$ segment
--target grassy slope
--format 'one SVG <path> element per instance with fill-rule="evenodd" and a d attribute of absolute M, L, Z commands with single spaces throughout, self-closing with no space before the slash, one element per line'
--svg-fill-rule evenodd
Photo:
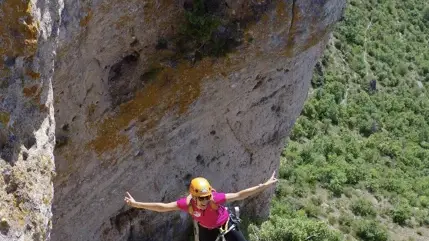
<path fill-rule="evenodd" d="M 250 240 L 335 240 L 337 236 L 342 240 L 429 240 L 429 36 L 429 4 L 418 0 L 349 0 L 345 20 L 339 24 L 329 45 L 315 72 L 309 97 L 295 127 L 281 158 L 280 182 L 273 205 L 271 219 L 260 226 L 250 225 Z M 371 80 L 377 84 L 371 86 Z"/>

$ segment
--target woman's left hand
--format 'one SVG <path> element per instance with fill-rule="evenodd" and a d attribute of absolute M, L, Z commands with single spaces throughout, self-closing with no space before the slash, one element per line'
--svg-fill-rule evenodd
<path fill-rule="evenodd" d="M 136 203 L 136 202 L 132 196 L 131 196 L 129 192 L 126 192 L 127 195 L 124 199 L 124 200 L 126 203 L 128 205 L 132 207 L 133 207 L 133 204 Z"/>
<path fill-rule="evenodd" d="M 278 180 L 275 176 L 275 171 L 274 171 L 270 179 L 265 182 L 265 185 L 269 186 L 270 185 L 275 184 Z"/>

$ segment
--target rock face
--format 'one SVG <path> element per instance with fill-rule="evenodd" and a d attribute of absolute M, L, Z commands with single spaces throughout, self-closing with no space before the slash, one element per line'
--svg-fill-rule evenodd
<path fill-rule="evenodd" d="M 52 215 L 51 206 L 53 195 L 53 189 L 52 180 L 54 172 L 54 160 L 53 153 L 55 138 L 55 125 L 53 107 L 52 79 L 53 75 L 55 52 L 58 38 L 60 13 L 62 8 L 61 1 L 4 0 L 0 2 L 0 152 L 0 240 L 44 240 L 49 239 Z"/>
<path fill-rule="evenodd" d="M 2 77 L 0 116 L 2 144 L 1 168 L 6 189 L 0 192 L 8 201 L 1 204 L 1 215 L 7 217 L 0 225 L 1 235 L 12 240 L 26 240 L 26 235 L 40 233 L 39 240 L 49 239 L 51 213 L 53 156 L 55 156 L 56 177 L 54 183 L 52 240 L 184 240 L 189 219 L 185 213 L 157 213 L 127 208 L 122 200 L 127 190 L 139 201 L 173 201 L 185 193 L 190 179 L 196 176 L 206 176 L 217 190 L 231 192 L 262 182 L 279 166 L 278 160 L 284 141 L 301 110 L 306 97 L 314 65 L 322 53 L 334 24 L 342 16 L 345 0 L 260 0 L 256 1 L 234 0 L 187 0 L 127 1 L 65 0 L 63 9 L 61 1 L 43 1 L 7 0 L 0 3 L 5 17 L 18 10 L 28 17 L 26 21 L 14 20 L 25 26 L 19 36 L 0 27 L 1 45 L 11 39 L 15 46 L 0 46 Z M 248 216 L 266 217 L 271 190 L 240 204 Z M 35 218 L 17 218 L 13 212 L 28 210 Z M 8 8 L 7 4 L 24 4 L 33 8 Z M 26 179 L 17 177 L 25 171 Z M 2 211 L 11 206 L 11 212 Z"/>

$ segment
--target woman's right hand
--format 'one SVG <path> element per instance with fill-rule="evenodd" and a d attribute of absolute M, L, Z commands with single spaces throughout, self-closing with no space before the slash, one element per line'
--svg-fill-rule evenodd
<path fill-rule="evenodd" d="M 126 192 L 127 195 L 124 199 L 124 200 L 126 203 L 128 205 L 132 207 L 135 202 L 134 198 L 128 193 L 130 192 Z"/>

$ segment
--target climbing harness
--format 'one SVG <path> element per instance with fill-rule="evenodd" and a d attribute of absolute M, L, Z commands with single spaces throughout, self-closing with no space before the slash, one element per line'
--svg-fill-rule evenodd
<path fill-rule="evenodd" d="M 228 233 L 233 230 L 238 229 L 238 225 L 241 221 L 239 217 L 239 207 L 235 206 L 237 207 L 234 207 L 234 214 L 233 212 L 229 212 L 229 217 L 227 221 L 223 227 L 221 226 L 219 229 L 220 232 L 216 240 L 214 241 L 226 241 L 225 236 Z M 228 212 L 228 208 L 226 206 L 226 208 Z M 228 228 L 228 226 L 231 222 L 231 224 Z"/>
<path fill-rule="evenodd" d="M 225 225 L 224 224 L 225 228 L 220 227 L 219 229 L 220 231 L 219 235 L 218 235 L 216 240 L 214 241 L 226 241 L 225 236 L 228 233 L 232 230 L 233 230 L 237 227 L 235 226 L 237 225 L 233 224 L 228 228 L 227 228 L 229 223 L 229 219 Z"/>
<path fill-rule="evenodd" d="M 215 241 L 226 241 L 225 235 L 231 231 L 239 228 L 238 227 L 238 226 L 241 221 L 239 217 L 240 213 L 239 208 L 238 206 L 234 207 L 234 212 L 228 210 L 228 207 L 225 207 L 229 213 L 229 217 L 227 221 L 224 225 L 219 228 L 219 233 Z M 194 239 L 195 241 L 199 241 L 199 229 L 197 221 L 193 220 L 194 230 Z"/>

